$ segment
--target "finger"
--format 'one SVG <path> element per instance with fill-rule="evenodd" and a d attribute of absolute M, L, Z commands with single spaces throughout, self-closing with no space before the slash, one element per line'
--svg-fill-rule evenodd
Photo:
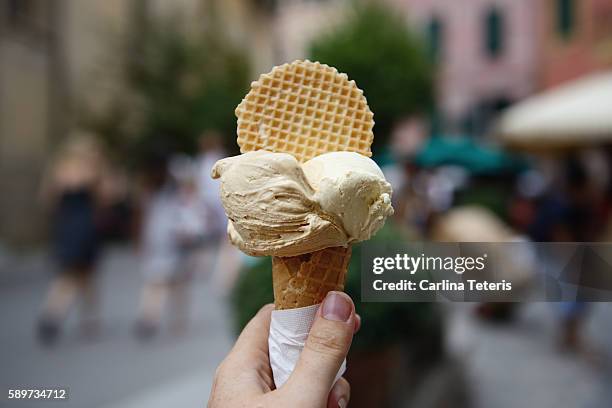
<path fill-rule="evenodd" d="M 310 400 L 310 405 L 315 406 L 325 405 L 331 387 L 348 351 L 352 340 L 355 324 L 355 316 L 353 303 L 349 296 L 341 292 L 329 292 L 318 311 L 304 348 L 301 354 L 295 369 L 287 383 L 288 388 L 297 388 L 296 393 L 304 391 L 303 395 L 307 395 Z"/>
<path fill-rule="evenodd" d="M 327 406 L 329 408 L 346 408 L 350 399 L 350 386 L 347 380 L 342 376 L 334 385 L 331 390 L 329 396 Z"/>
<path fill-rule="evenodd" d="M 361 324 L 361 317 L 359 314 L 355 314 L 355 324 L 354 333 L 356 333 L 360 330 Z"/>

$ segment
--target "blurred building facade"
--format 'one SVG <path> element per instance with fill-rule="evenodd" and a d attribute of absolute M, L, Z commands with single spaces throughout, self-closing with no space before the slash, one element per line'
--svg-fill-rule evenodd
<path fill-rule="evenodd" d="M 0 241 L 31 242 L 42 236 L 44 221 L 36 196 L 44 166 L 54 148 L 76 123 L 76 115 L 81 108 L 102 109 L 112 100 L 111 94 L 122 91 L 116 63 L 123 57 L 117 50 L 136 4 L 146 5 L 148 12 L 164 15 L 182 13 L 196 29 L 211 16 L 232 40 L 249 52 L 254 77 L 279 63 L 307 57 L 309 42 L 350 15 L 351 0 L 169 0 L 0 0 L 0 192 Z M 459 2 L 440 0 L 371 0 L 391 5 L 421 37 L 438 69 L 438 107 L 442 132 L 484 133 L 498 111 L 534 92 L 594 70 L 612 66 L 612 2 L 607 0 L 466 0 Z"/>
<path fill-rule="evenodd" d="M 371 0 L 392 5 L 424 41 L 429 53 L 438 66 L 438 102 L 441 131 L 483 135 L 500 110 L 543 88 L 547 88 L 596 70 L 612 67 L 612 0 L 467 0 L 459 2 L 440 0 Z M 289 0 L 276 3 L 275 31 L 279 58 L 275 62 L 287 61 L 307 56 L 310 41 L 342 20 L 350 10 L 351 2 L 346 0 L 309 1 L 305 0 Z"/>
<path fill-rule="evenodd" d="M 65 135 L 71 124 L 73 110 L 83 97 L 99 101 L 103 99 L 103 91 L 92 85 L 103 82 L 101 77 L 92 78 L 91 73 L 107 43 L 99 40 L 101 34 L 112 32 L 122 24 L 127 4 L 126 0 L 86 1 L 2 0 L 0 4 L 0 189 L 0 238 L 16 243 L 26 243 L 40 238 L 44 222 L 38 199 L 38 189 L 45 164 L 54 147 Z"/>
<path fill-rule="evenodd" d="M 485 133 L 491 121 L 500 110 L 532 93 L 536 86 L 537 50 L 536 9 L 532 0 L 470 0 L 458 2 L 450 2 L 442 0 L 392 0 L 405 13 L 407 20 L 424 36 L 430 56 L 438 65 L 438 114 L 441 124 L 441 131 L 480 134 Z"/>
<path fill-rule="evenodd" d="M 439 70 L 438 85 L 438 114 L 443 131 L 479 134 L 484 132 L 492 119 L 500 110 L 532 93 L 537 87 L 537 4 L 532 0 L 469 0 L 458 2 L 439 0 L 377 0 L 395 8 L 426 43 L 431 57 L 437 64 Z M 344 0 L 313 1 L 293 0 L 278 3 L 276 26 L 282 60 L 290 60 L 307 56 L 307 46 L 312 39 L 341 20 L 350 8 L 351 2 Z"/>
<path fill-rule="evenodd" d="M 539 65 L 539 84 L 541 88 L 549 88 L 594 71 L 612 68 L 612 0 L 544 0 L 540 2 L 539 23 L 539 42 L 541 49 Z"/>
<path fill-rule="evenodd" d="M 250 52 L 256 72 L 269 69 L 275 58 L 273 27 L 269 22 L 273 11 L 265 1 L 229 0 L 183 0 L 170 2 L 163 0 L 0 0 L 0 192 L 0 243 L 27 244 L 38 242 L 44 237 L 45 219 L 41 206 L 37 199 L 42 173 L 55 148 L 78 123 L 78 115 L 83 110 L 103 110 L 112 102 L 112 94 L 122 91 L 121 75 L 118 68 L 124 55 L 121 44 L 137 5 L 156 15 L 181 15 L 196 30 L 214 13 L 216 22 L 231 38 Z"/>
<path fill-rule="evenodd" d="M 2 236 L 8 234 L 29 235 L 28 226 L 19 226 L 25 219 L 18 221 L 11 218 L 18 213 L 17 208 L 26 205 L 23 213 L 31 213 L 35 209 L 32 198 L 37 193 L 34 181 L 38 177 L 41 171 L 40 163 L 43 159 L 48 148 L 52 118 L 48 102 L 51 92 L 48 77 L 52 75 L 54 58 L 53 36 L 49 31 L 49 2 L 37 10 L 23 10 L 21 1 L 2 2 L 0 30 L 0 192 L 0 227 Z"/>

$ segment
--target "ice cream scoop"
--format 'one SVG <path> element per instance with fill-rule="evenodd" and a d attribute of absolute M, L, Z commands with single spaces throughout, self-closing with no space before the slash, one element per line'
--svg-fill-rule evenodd
<path fill-rule="evenodd" d="M 392 189 L 378 165 L 372 160 L 358 153 L 352 152 L 330 152 L 315 157 L 304 163 L 302 167 L 307 179 L 315 191 L 314 199 L 321 207 L 325 213 L 332 214 L 339 219 L 348 238 L 348 243 L 367 240 L 384 225 L 386 218 L 394 213 L 391 204 Z"/>
<path fill-rule="evenodd" d="M 354 152 L 333 152 L 320 155 L 302 164 L 289 154 L 268 152 L 259 150 L 221 160 L 213 167 L 212 176 L 221 180 L 221 199 L 229 219 L 228 228 L 230 240 L 244 252 L 251 255 L 295 256 L 330 247 L 345 246 L 351 243 L 368 239 L 382 227 L 387 216 L 392 214 L 391 198 L 392 190 L 380 169 L 373 160 Z"/>

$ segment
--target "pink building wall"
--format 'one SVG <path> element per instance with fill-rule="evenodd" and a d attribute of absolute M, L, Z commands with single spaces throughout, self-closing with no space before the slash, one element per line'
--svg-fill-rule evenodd
<path fill-rule="evenodd" d="M 537 0 L 387 0 L 396 6 L 419 32 L 424 34 L 431 18 L 436 15 L 443 23 L 442 47 L 439 59 L 438 86 L 438 102 L 449 131 L 460 130 L 459 123 L 471 112 L 478 114 L 478 106 L 485 101 L 502 98 L 511 101 L 518 100 L 535 91 L 537 76 Z M 502 53 L 495 58 L 491 58 L 485 53 L 484 24 L 484 16 L 493 5 L 504 15 L 504 47 Z"/>
<path fill-rule="evenodd" d="M 556 9 L 556 2 L 552 0 L 544 0 L 541 4 L 538 25 L 540 36 L 541 51 L 538 84 L 540 89 L 547 89 L 595 71 L 612 69 L 612 0 L 574 0 L 575 22 L 571 35 L 567 38 L 560 36 L 555 27 Z"/>

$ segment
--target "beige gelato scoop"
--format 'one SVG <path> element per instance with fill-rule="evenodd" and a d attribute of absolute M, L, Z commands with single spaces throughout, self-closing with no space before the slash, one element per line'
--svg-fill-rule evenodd
<path fill-rule="evenodd" d="M 330 247 L 345 246 L 351 243 L 368 239 L 382 227 L 387 216 L 392 215 L 391 197 L 392 191 L 382 172 L 373 160 L 354 152 L 335 152 L 323 154 L 301 164 L 292 155 L 262 151 L 255 151 L 217 161 L 212 171 L 212 178 L 221 178 L 221 199 L 229 219 L 228 232 L 231 242 L 246 253 L 252 255 L 294 256 Z"/>

